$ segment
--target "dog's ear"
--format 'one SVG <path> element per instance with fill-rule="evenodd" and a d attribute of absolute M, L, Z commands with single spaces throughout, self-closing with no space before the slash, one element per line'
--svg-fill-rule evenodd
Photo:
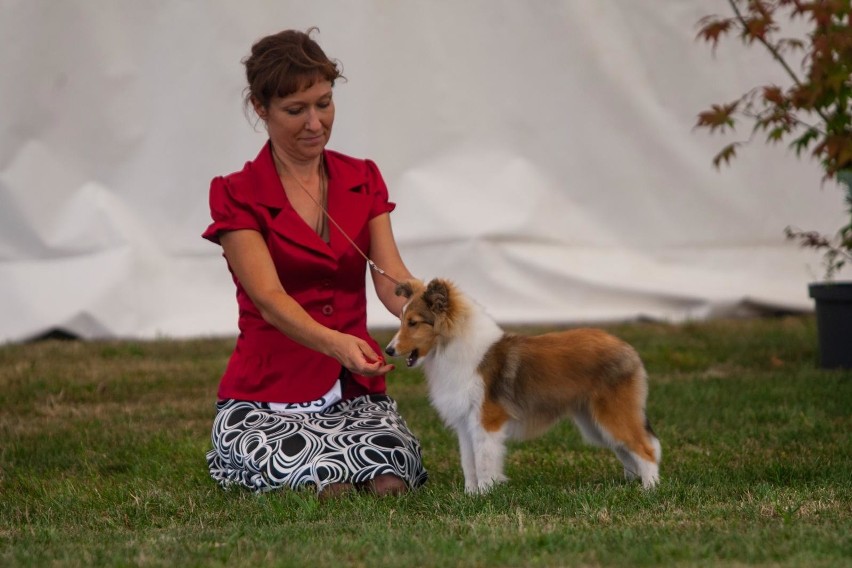
<path fill-rule="evenodd" d="M 428 309 L 433 313 L 438 315 L 446 313 L 450 307 L 450 292 L 449 285 L 446 281 L 436 278 L 429 282 L 423 295 L 423 299 Z"/>
<path fill-rule="evenodd" d="M 413 288 L 410 281 L 406 281 L 398 284 L 395 289 L 395 296 L 403 296 L 410 299 L 413 294 Z"/>
<path fill-rule="evenodd" d="M 418 291 L 423 288 L 423 284 L 420 280 L 412 279 L 397 284 L 395 291 L 396 296 L 403 296 L 406 298 L 410 298 Z"/>

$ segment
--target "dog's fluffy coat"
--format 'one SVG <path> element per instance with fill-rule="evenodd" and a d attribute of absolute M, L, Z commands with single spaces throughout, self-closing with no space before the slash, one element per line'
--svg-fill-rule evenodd
<path fill-rule="evenodd" d="M 628 478 L 640 477 L 645 489 L 657 485 L 661 446 L 646 418 L 647 376 L 640 357 L 630 345 L 598 329 L 580 329 L 534 336 L 507 334 L 484 311 L 447 280 L 435 279 L 425 285 L 416 279 L 399 284 L 395 293 L 409 298 L 401 316 L 401 327 L 386 349 L 388 354 L 405 357 L 409 366 L 422 365 L 427 379 L 431 401 L 444 422 L 458 434 L 466 492 L 483 492 L 506 479 L 503 473 L 506 440 L 530 438 L 541 434 L 564 416 L 571 416 L 588 442 L 612 449 L 623 464 Z"/>

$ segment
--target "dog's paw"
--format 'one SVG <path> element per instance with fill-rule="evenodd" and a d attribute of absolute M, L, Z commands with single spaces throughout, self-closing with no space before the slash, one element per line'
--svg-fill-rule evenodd
<path fill-rule="evenodd" d="M 659 483 L 659 475 L 653 475 L 646 479 L 643 479 L 642 482 L 643 488 L 646 490 L 650 490 L 655 488 Z"/>
<path fill-rule="evenodd" d="M 506 476 L 502 474 L 498 474 L 490 478 L 483 480 L 478 483 L 478 492 L 482 494 L 482 493 L 486 493 L 497 485 L 504 483 L 509 480 Z"/>

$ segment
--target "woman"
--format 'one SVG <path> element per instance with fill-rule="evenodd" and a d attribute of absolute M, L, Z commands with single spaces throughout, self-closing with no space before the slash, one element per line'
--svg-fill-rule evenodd
<path fill-rule="evenodd" d="M 394 369 L 383 361 L 377 343 L 367 334 L 365 277 L 366 255 L 393 278 L 371 272 L 378 297 L 392 313 L 399 315 L 405 299 L 396 296 L 394 280 L 410 278 L 393 238 L 389 214 L 394 208 L 379 170 L 371 161 L 355 159 L 326 149 L 334 121 L 333 87 L 341 72 L 310 36 L 313 27 L 306 33 L 288 30 L 260 39 L 244 61 L 248 82 L 246 100 L 266 126 L 270 138 L 255 159 L 238 172 L 212 180 L 210 192 L 212 223 L 202 236 L 221 245 L 237 289 L 240 334 L 218 390 L 217 414 L 212 432 L 213 448 L 207 455 L 211 476 L 223 486 L 240 485 L 256 491 L 314 486 L 323 497 L 362 488 L 379 495 L 400 494 L 425 482 L 427 475 L 422 465 L 420 446 L 386 393 L 384 374 Z"/>

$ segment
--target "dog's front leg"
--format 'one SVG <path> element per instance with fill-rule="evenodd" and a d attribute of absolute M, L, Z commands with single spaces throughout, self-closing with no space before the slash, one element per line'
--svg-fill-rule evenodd
<path fill-rule="evenodd" d="M 471 436 L 473 441 L 475 466 L 478 489 L 480 493 L 487 492 L 493 485 L 505 482 L 507 478 L 503 472 L 505 452 L 505 444 L 507 436 L 506 425 L 495 431 L 486 431 L 477 420 L 476 424 L 471 424 Z"/>
<path fill-rule="evenodd" d="M 463 426 L 456 428 L 459 443 L 461 463 L 463 471 L 465 483 L 465 492 L 470 494 L 478 492 L 478 484 L 475 459 L 474 455 L 473 442 L 470 433 L 466 427 Z"/>

